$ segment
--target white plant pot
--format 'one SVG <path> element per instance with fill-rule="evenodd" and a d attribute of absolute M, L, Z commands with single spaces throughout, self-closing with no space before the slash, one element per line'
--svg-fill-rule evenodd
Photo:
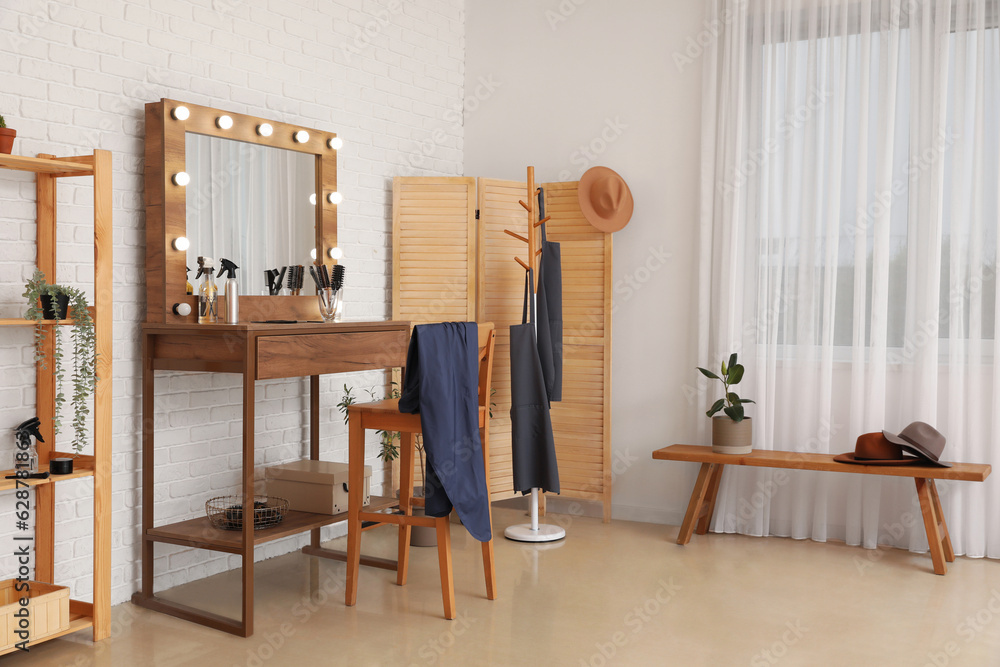
<path fill-rule="evenodd" d="M 727 416 L 712 418 L 712 452 L 723 454 L 749 454 L 752 450 L 752 418 L 745 418 L 739 422 L 735 422 Z"/>

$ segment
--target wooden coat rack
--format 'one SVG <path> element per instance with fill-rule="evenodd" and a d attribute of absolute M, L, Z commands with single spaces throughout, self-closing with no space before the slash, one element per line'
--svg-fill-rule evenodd
<path fill-rule="evenodd" d="M 533 291 L 537 294 L 538 280 L 538 270 L 540 258 L 542 252 L 538 236 L 537 228 L 549 220 L 551 215 L 536 221 L 536 200 L 542 189 L 535 187 L 534 172 L 534 166 L 527 166 L 527 204 L 523 199 L 517 202 L 528 212 L 528 238 L 508 229 L 503 229 L 506 234 L 528 244 L 528 264 L 515 255 L 513 259 L 527 271 L 534 269 L 535 275 L 532 287 Z"/>
<path fill-rule="evenodd" d="M 526 243 L 528 247 L 527 263 L 515 255 L 513 259 L 527 271 L 534 270 L 532 289 L 533 294 L 537 294 L 539 275 L 538 269 L 542 252 L 539 236 L 537 229 L 550 219 L 550 215 L 537 221 L 537 198 L 541 191 L 535 184 L 534 166 L 527 166 L 527 202 L 519 199 L 518 203 L 528 212 L 528 234 L 527 238 L 508 229 L 504 229 L 505 233 Z M 521 524 L 509 526 L 505 531 L 505 537 L 512 540 L 524 542 L 549 542 L 565 538 L 565 530 L 561 527 L 549 524 L 539 524 L 539 505 L 544 502 L 544 496 L 538 488 L 532 488 L 530 499 L 530 524 Z M 532 320 L 537 330 L 537 324 L 533 315 Z M 531 304 L 532 313 L 534 313 L 534 304 Z"/>

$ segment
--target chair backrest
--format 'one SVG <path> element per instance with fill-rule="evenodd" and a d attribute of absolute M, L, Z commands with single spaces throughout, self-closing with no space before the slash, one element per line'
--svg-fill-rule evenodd
<path fill-rule="evenodd" d="M 495 337 L 495 325 L 491 322 L 478 323 L 479 369 L 479 406 L 489 408 L 490 403 Z"/>

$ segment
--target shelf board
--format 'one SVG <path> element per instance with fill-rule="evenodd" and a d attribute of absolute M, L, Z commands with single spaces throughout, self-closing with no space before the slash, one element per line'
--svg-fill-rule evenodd
<path fill-rule="evenodd" d="M 149 529 L 146 534 L 146 539 L 155 542 L 161 542 L 231 553 L 242 553 L 242 531 L 234 530 L 221 530 L 213 526 L 207 516 Z M 258 545 L 331 524 L 346 520 L 347 512 L 334 515 L 311 513 L 289 510 L 281 523 L 274 527 L 254 532 L 254 545 Z M 398 502 L 395 498 L 371 496 L 370 504 L 365 506 L 365 511 L 371 512 L 395 506 Z"/>
<path fill-rule="evenodd" d="M 70 622 L 67 629 L 56 633 L 39 640 L 31 640 L 28 646 L 29 649 L 41 643 L 83 630 L 93 627 L 93 620 L 92 616 L 71 612 L 70 613 Z M 16 652 L 21 652 L 14 646 L 4 650 L 0 650 L 0 656 Z"/>
<path fill-rule="evenodd" d="M 0 154 L 0 168 L 48 174 L 54 174 L 68 176 L 81 176 L 92 175 L 94 170 L 92 165 L 76 161 L 71 161 L 61 158 L 42 158 Z M 83 160 L 87 158 L 72 158 L 76 160 Z M 94 158 L 90 157 L 91 163 Z"/>
<path fill-rule="evenodd" d="M 22 318 L 0 318 L 0 326 L 33 326 L 37 323 L 35 321 Z M 72 325 L 75 321 L 71 319 L 65 319 L 61 320 L 44 320 L 40 323 L 44 326 L 61 325 Z"/>
<path fill-rule="evenodd" d="M 74 472 L 68 474 L 58 475 L 51 475 L 46 479 L 25 479 L 21 481 L 31 487 L 49 484 L 70 479 L 75 479 L 94 476 L 94 472 L 93 468 L 85 468 L 75 463 L 74 468 Z M 11 490 L 17 488 L 17 480 L 11 479 L 3 479 L 8 475 L 14 474 L 16 470 L 10 470 L 0 471 L 0 491 Z"/>

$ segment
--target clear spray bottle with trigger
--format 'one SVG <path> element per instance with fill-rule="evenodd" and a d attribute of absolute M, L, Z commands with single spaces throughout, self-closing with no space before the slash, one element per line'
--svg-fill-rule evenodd
<path fill-rule="evenodd" d="M 216 323 L 218 319 L 217 296 L 217 288 L 214 278 L 214 260 L 209 257 L 198 257 L 199 266 L 196 279 L 201 278 L 202 280 L 199 290 L 198 309 L 198 324 Z"/>

